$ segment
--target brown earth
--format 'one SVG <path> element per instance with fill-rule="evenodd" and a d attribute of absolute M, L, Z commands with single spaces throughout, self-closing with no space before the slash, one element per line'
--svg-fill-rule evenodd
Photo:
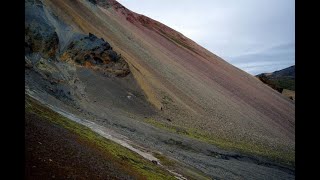
<path fill-rule="evenodd" d="M 289 98 L 290 98 L 290 99 L 295 101 L 295 91 L 290 90 L 286 89 L 285 88 L 282 92 L 283 95 Z"/>
<path fill-rule="evenodd" d="M 117 164 L 117 161 L 110 155 L 100 149 L 93 143 L 80 137 L 64 128 L 40 118 L 38 115 L 26 112 L 25 119 L 25 149 L 26 147 L 25 155 L 26 159 L 25 174 L 26 179 L 108 179 L 141 179 L 142 177 L 127 170 L 119 164 Z"/>

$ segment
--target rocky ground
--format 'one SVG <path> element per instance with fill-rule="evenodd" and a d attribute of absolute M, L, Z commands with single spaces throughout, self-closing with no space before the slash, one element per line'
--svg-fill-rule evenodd
<path fill-rule="evenodd" d="M 25 149 L 26 147 L 25 158 L 26 164 L 25 175 L 26 179 L 136 179 L 131 177 L 129 172 L 127 172 L 120 166 L 115 164 L 110 156 L 97 148 L 95 144 L 87 140 L 83 140 L 77 135 L 70 132 L 64 128 L 51 123 L 39 118 L 38 116 L 34 114 L 26 113 L 25 118 Z"/>
<path fill-rule="evenodd" d="M 30 97 L 26 96 L 25 133 L 25 145 L 26 149 L 25 154 L 26 159 L 25 174 L 25 179 L 144 179 L 148 178 L 165 179 L 174 179 L 172 175 L 161 167 L 154 163 L 147 161 L 138 155 L 110 141 L 105 139 L 89 129 L 62 116 L 49 109 Z"/>
<path fill-rule="evenodd" d="M 144 122 L 145 119 L 153 119 L 156 121 L 168 121 L 165 117 L 157 115 L 155 110 L 144 107 L 147 103 L 143 100 L 143 96 L 133 96 L 129 100 L 127 92 L 135 92 L 131 89 L 125 88 L 117 83 L 110 87 L 110 83 L 115 83 L 113 79 L 104 78 L 103 74 L 84 69 L 78 69 L 79 79 L 83 82 L 87 82 L 83 85 L 86 86 L 86 95 L 88 99 L 85 104 L 87 108 L 80 107 L 76 108 L 58 100 L 35 86 L 31 88 L 31 93 L 50 104 L 72 113 L 76 116 L 90 120 L 102 126 L 112 129 L 118 133 L 127 137 L 138 145 L 150 150 L 152 152 L 160 152 L 165 156 L 175 159 L 181 162 L 186 166 L 195 168 L 213 178 L 244 179 L 258 179 L 262 178 L 275 179 L 290 179 L 294 178 L 294 169 L 289 166 L 284 166 L 265 159 L 253 156 L 244 155 L 234 152 L 224 151 L 210 144 L 191 138 L 171 132 L 165 129 L 160 129 Z M 187 171 L 183 169 L 176 168 L 179 173 L 183 174 Z M 108 108 L 111 102 L 113 102 L 112 108 Z M 110 95 L 110 91 L 118 92 Z M 95 84 L 95 86 L 90 86 L 90 84 Z M 103 98 L 95 98 L 97 97 L 105 97 Z M 105 107 L 101 106 L 103 103 Z M 126 103 L 132 103 L 131 105 Z"/>

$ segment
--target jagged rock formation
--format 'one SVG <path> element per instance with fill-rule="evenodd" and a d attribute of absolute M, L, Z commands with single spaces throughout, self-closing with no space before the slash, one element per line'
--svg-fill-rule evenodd
<path fill-rule="evenodd" d="M 100 39 L 93 35 L 90 32 L 88 36 L 83 35 L 72 41 L 67 47 L 65 51 L 61 56 L 61 60 L 69 60 L 73 61 L 79 65 L 96 69 L 98 69 L 109 75 L 114 75 L 118 77 L 123 77 L 129 74 L 130 72 L 128 65 L 121 55 L 116 53 L 112 48 L 109 43 L 104 41 L 104 39 Z"/>
<path fill-rule="evenodd" d="M 47 22 L 46 18 L 43 16 L 44 12 L 41 5 L 42 5 L 41 1 L 29 1 L 26 5 L 25 28 L 25 54 L 29 54 L 31 53 L 38 52 L 42 54 L 46 58 L 54 58 L 56 54 L 59 47 L 59 40 L 56 32 L 55 31 L 53 26 Z M 36 11 L 32 8 L 28 8 L 31 6 L 35 6 Z"/>

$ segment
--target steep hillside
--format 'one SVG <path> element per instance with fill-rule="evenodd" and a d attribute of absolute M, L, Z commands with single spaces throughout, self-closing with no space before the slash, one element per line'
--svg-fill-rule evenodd
<path fill-rule="evenodd" d="M 291 99 L 295 99 L 295 92 L 294 94 L 295 88 L 295 66 L 290 66 L 290 67 L 271 73 L 263 73 L 256 76 L 257 77 L 263 82 L 272 88 L 283 94 Z"/>
<path fill-rule="evenodd" d="M 261 81 L 226 62 L 176 31 L 145 16 L 134 13 L 113 0 L 26 0 L 25 39 L 26 92 L 33 95 L 51 105 L 115 130 L 142 146 L 162 152 L 200 170 L 211 177 L 235 179 L 242 177 L 268 178 L 281 177 L 292 178 L 294 163 L 295 139 L 295 104 L 264 85 Z M 250 166 L 250 171 L 244 168 Z"/>

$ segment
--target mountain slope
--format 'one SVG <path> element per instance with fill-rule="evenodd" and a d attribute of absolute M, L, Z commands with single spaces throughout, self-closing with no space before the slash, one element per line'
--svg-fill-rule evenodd
<path fill-rule="evenodd" d="M 174 132 L 189 138 L 216 145 L 225 149 L 252 155 L 257 155 L 278 160 L 287 164 L 294 164 L 295 129 L 294 104 L 252 76 L 234 67 L 181 34 L 162 24 L 144 16 L 132 12 L 113 0 L 98 0 L 94 1 L 78 0 L 54 0 L 32 1 L 26 6 L 26 25 L 30 31 L 25 37 L 45 37 L 40 40 L 46 44 L 52 44 L 44 50 L 37 48 L 38 38 L 26 38 L 26 53 L 26 84 L 27 88 L 49 103 L 61 107 L 73 113 L 80 113 L 84 116 L 105 125 L 112 126 L 129 134 L 146 131 L 145 125 L 139 122 L 145 122 L 166 130 Z M 181 145 L 181 141 L 168 139 L 156 144 L 179 147 L 186 151 L 191 150 Z M 155 130 L 150 130 L 147 139 L 151 141 L 168 137 Z M 201 170 L 223 177 L 223 172 L 205 168 Z M 240 171 L 238 166 L 229 166 L 241 172 L 252 175 L 258 173 Z M 144 133 L 140 133 L 132 138 L 138 141 Z M 231 173 L 230 178 L 237 175 Z M 112 47 L 106 46 L 106 42 Z M 202 152 L 201 148 L 196 150 Z M 215 162 L 211 160 L 208 164 Z M 115 57 L 116 61 L 111 61 Z M 191 159 L 188 163 L 193 163 Z"/>
<path fill-rule="evenodd" d="M 271 73 L 263 73 L 256 76 L 258 78 L 263 82 L 269 86 L 274 89 L 293 100 L 295 100 L 295 66 L 290 66 L 290 67 Z"/>
<path fill-rule="evenodd" d="M 288 89 L 294 91 L 295 89 L 295 66 L 290 66 L 290 67 L 271 73 L 263 73 L 256 76 L 257 77 L 261 80 L 263 81 L 264 80 L 266 84 L 272 85 L 276 88 L 281 89 Z"/>
<path fill-rule="evenodd" d="M 143 179 L 149 178 L 154 179 L 175 179 L 168 172 L 156 166 L 152 163 L 133 153 L 123 147 L 105 139 L 89 129 L 81 125 L 72 122 L 68 119 L 56 113 L 30 97 L 26 96 L 26 127 L 25 131 L 26 141 L 26 179 L 52 179 L 50 178 L 66 179 L 70 178 L 75 179 Z"/>
<path fill-rule="evenodd" d="M 180 115 L 178 125 L 190 124 L 194 127 L 208 131 L 215 131 L 217 136 L 237 138 L 240 133 L 240 138 L 255 138 L 252 140 L 274 144 L 278 142 L 291 146 L 294 138 L 294 105 L 271 90 L 265 88 L 256 79 L 222 60 L 171 29 L 164 27 L 156 28 L 162 24 L 150 20 L 156 25 L 151 24 L 152 30 L 142 24 L 140 18 L 144 17 L 133 13 L 116 3 L 110 3 L 106 9 L 85 3 L 68 1 L 57 1 L 48 3 L 54 8 L 63 8 L 63 17 L 70 17 L 76 19 L 75 27 L 86 33 L 90 32 L 109 40 L 121 54 L 125 56 L 138 82 L 148 97 L 148 100 L 158 108 L 163 108 L 164 112 L 172 116 Z M 172 101 L 163 104 L 163 100 L 167 95 Z M 157 29 L 163 29 L 164 33 L 159 33 Z M 248 133 L 248 125 L 252 132 Z M 180 43 L 186 45 L 181 47 Z M 194 49 L 195 53 L 189 49 Z M 194 124 L 194 120 L 199 122 Z"/>
<path fill-rule="evenodd" d="M 294 65 L 292 66 L 291 66 L 287 68 L 277 71 L 273 72 L 272 74 L 275 76 L 284 76 L 291 77 L 295 78 L 295 65 Z"/>

